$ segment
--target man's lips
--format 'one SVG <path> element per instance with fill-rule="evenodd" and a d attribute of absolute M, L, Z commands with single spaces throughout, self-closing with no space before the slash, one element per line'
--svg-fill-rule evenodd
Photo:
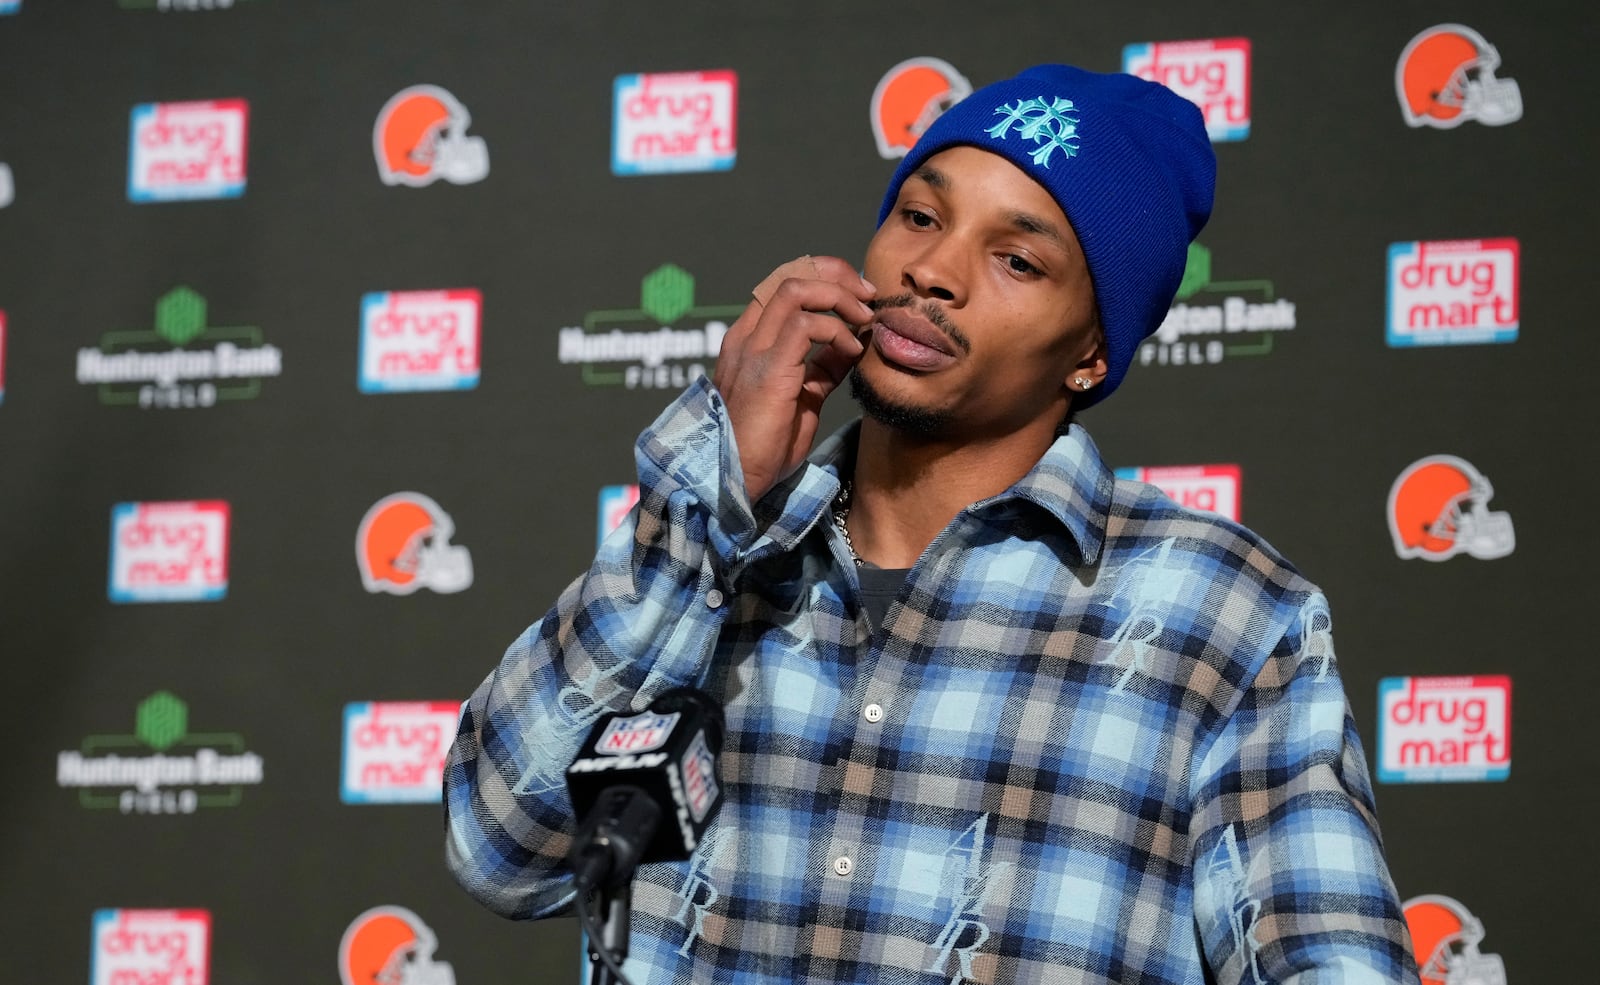
<path fill-rule="evenodd" d="M 926 371 L 942 368 L 956 361 L 955 345 L 932 324 L 905 309 L 880 310 L 873 324 L 874 330 L 871 334 L 871 344 L 885 361 L 907 369 Z"/>
<path fill-rule="evenodd" d="M 906 339 L 949 356 L 956 356 L 956 347 L 941 331 L 928 321 L 905 308 L 879 310 L 875 321 L 890 331 Z"/>

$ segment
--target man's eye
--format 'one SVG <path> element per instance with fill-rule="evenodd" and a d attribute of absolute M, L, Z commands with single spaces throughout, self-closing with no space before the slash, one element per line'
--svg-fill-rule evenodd
<path fill-rule="evenodd" d="M 1019 273 L 1030 274 L 1039 273 L 1038 269 L 1022 257 L 1013 253 L 1007 257 L 1008 263 L 1012 270 Z"/>
<path fill-rule="evenodd" d="M 915 209 L 908 208 L 903 210 L 905 217 L 914 225 L 921 227 L 931 226 L 933 221 L 932 217 L 926 213 Z"/>

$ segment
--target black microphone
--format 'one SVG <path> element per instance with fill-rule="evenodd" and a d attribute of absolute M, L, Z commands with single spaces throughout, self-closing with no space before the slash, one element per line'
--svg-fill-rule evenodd
<path fill-rule="evenodd" d="M 630 881 L 638 864 L 687 859 L 699 843 L 724 798 L 716 772 L 725 728 L 722 710 L 710 696 L 693 688 L 675 688 L 664 693 L 640 714 L 609 714 L 599 719 L 565 775 L 575 815 L 583 819 L 567 859 L 581 893 L 597 887 L 614 889 Z"/>

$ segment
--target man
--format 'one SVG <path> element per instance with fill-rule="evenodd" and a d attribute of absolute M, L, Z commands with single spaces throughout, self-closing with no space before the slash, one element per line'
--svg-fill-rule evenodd
<path fill-rule="evenodd" d="M 569 905 L 572 817 L 561 774 L 600 713 L 645 705 L 671 686 L 700 685 L 726 705 L 725 807 L 689 862 L 643 866 L 634 886 L 630 978 L 642 982 L 1415 982 L 1403 920 L 1380 850 L 1365 764 L 1338 677 L 1323 597 L 1256 536 L 1224 520 L 1182 509 L 1148 486 L 1116 480 L 1071 412 L 1110 393 L 1171 303 L 1190 243 L 1210 212 L 1215 163 L 1197 109 L 1157 84 L 1047 65 L 976 92 L 931 126 L 893 177 L 861 277 L 843 260 L 802 257 L 769 276 L 725 340 L 714 383 L 698 380 L 639 438 L 640 507 L 548 614 L 519 639 L 469 703 L 446 771 L 449 861 L 468 891 L 506 916 L 543 917 Z M 866 417 L 812 450 L 821 404 L 848 374 Z"/>

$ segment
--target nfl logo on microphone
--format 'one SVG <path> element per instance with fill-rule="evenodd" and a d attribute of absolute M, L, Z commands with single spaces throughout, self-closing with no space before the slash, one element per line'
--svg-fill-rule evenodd
<path fill-rule="evenodd" d="M 616 719 L 609 723 L 595 746 L 595 753 L 605 755 L 624 755 L 648 752 L 660 748 L 668 739 L 680 716 L 676 713 L 661 715 L 647 712 L 633 717 Z"/>

